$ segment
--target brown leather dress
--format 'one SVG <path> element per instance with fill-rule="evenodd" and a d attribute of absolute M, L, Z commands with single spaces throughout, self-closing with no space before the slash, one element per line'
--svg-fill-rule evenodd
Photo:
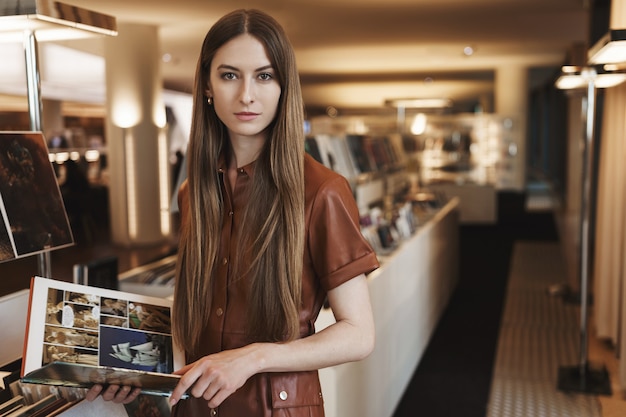
<path fill-rule="evenodd" d="M 375 253 L 360 232 L 358 212 L 351 189 L 346 179 L 316 161 L 307 154 L 305 158 L 306 227 L 303 280 L 303 306 L 300 312 L 300 326 L 301 338 L 315 333 L 314 324 L 325 300 L 327 291 L 362 273 L 369 273 L 379 266 Z M 220 266 L 216 276 L 212 304 L 212 314 L 202 335 L 203 355 L 240 347 L 246 344 L 245 330 L 245 306 L 249 289 L 245 279 L 233 280 L 230 274 L 229 262 L 238 249 L 239 219 L 247 201 L 246 189 L 254 171 L 254 163 L 240 169 L 232 192 L 224 169 L 220 170 L 224 200 L 224 211 L 221 242 Z M 308 417 L 324 417 L 322 393 L 317 370 L 309 372 L 265 373 L 255 375 L 216 409 L 209 409 L 206 400 L 193 398 L 179 402 L 172 412 L 174 417 L 220 416 L 225 417 L 267 417 L 271 416 Z M 187 208 L 187 188 L 183 185 L 179 201 L 184 220 L 184 212 Z M 200 358 L 187 358 L 191 362 Z"/>

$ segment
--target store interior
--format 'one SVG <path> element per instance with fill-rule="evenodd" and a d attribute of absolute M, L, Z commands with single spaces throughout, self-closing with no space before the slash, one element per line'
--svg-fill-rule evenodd
<path fill-rule="evenodd" d="M 172 296 L 179 221 L 175 192 L 184 178 L 194 72 L 200 43 L 211 23 L 234 7 L 256 7 L 270 13 L 282 23 L 295 48 L 306 113 L 306 150 L 311 156 L 348 179 L 360 211 L 362 233 L 375 249 L 383 267 L 368 277 L 375 316 L 378 345 L 368 360 L 320 371 L 327 417 L 372 416 L 403 417 L 423 412 L 430 416 L 544 416 L 553 415 L 610 417 L 626 413 L 626 364 L 620 361 L 622 328 L 621 295 L 622 234 L 610 230 L 620 211 L 609 188 L 625 185 L 611 178 L 625 176 L 617 159 L 602 163 L 621 150 L 617 109 L 625 108 L 626 87 L 585 86 L 563 91 L 555 84 L 567 66 L 586 67 L 589 55 L 610 29 L 626 27 L 626 6 L 619 1 L 462 0 L 364 1 L 356 8 L 351 0 L 328 2 L 295 1 L 233 2 L 205 5 L 192 0 L 143 2 L 82 0 L 77 6 L 97 13 L 102 21 L 115 22 L 115 31 L 46 41 L 46 27 L 34 32 L 39 95 L 34 100 L 27 35 L 2 28 L 11 13 L 0 7 L 0 99 L 0 133 L 40 131 L 72 234 L 73 244 L 21 253 L 18 246 L 0 254 L 0 309 L 5 323 L 15 300 L 26 300 L 32 275 L 41 275 L 67 282 L 79 282 L 86 270 L 108 273 L 107 283 L 123 291 L 166 298 Z M 600 380 L 572 389 L 560 371 L 587 361 L 600 368 Z M 19 361 L 23 346 L 20 333 L 2 346 L 0 373 Z M 333 322 L 331 311 L 323 311 L 316 326 L 319 330 Z M 134 114 L 129 102 L 143 109 L 132 124 L 124 118 Z M 3 202 L 3 221 L 9 223 L 12 202 Z M 611 268 L 611 282 L 596 278 Z M 619 241 L 606 256 L 597 252 Z"/>

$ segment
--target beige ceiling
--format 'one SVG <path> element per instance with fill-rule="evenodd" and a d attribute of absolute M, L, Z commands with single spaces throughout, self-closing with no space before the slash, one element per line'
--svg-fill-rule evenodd
<path fill-rule="evenodd" d="M 118 22 L 158 25 L 162 52 L 171 54 L 173 59 L 162 67 L 165 88 L 181 91 L 190 91 L 199 48 L 207 30 L 221 15 L 235 8 L 258 8 L 270 13 L 283 24 L 295 48 L 307 110 L 315 111 L 332 105 L 340 110 L 382 108 L 385 99 L 403 97 L 448 98 L 459 104 L 473 103 L 493 96 L 494 74 L 512 67 L 527 67 L 532 74 L 551 74 L 564 62 L 568 50 L 576 43 L 587 40 L 588 12 L 585 0 L 269 0 L 262 1 L 218 0 L 64 0 L 89 9 L 115 16 Z M 99 53 L 98 39 L 89 44 L 79 43 L 74 45 L 95 53 Z M 475 50 L 474 56 L 464 56 L 463 48 L 471 45 Z"/>

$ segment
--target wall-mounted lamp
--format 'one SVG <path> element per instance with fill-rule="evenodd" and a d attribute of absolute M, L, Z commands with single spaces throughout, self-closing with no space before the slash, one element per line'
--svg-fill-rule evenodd
<path fill-rule="evenodd" d="M 626 29 L 612 29 L 596 42 L 588 51 L 588 60 L 590 64 L 606 64 L 626 62 Z"/>

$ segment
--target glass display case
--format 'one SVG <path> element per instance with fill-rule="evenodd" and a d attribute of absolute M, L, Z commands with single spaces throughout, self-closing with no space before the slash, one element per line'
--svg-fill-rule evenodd
<path fill-rule="evenodd" d="M 312 120 L 307 150 L 328 166 L 345 176 L 352 182 L 360 211 L 366 211 L 390 198 L 397 200 L 400 195 L 409 200 L 416 201 L 423 207 L 425 198 L 431 199 L 431 203 L 440 203 L 455 197 L 460 197 L 461 223 L 494 223 L 497 219 L 497 192 L 501 190 L 522 190 L 524 186 L 524 151 L 523 129 L 514 118 L 482 113 L 470 114 L 431 114 L 415 113 L 401 119 L 390 116 L 376 116 L 322 117 Z M 325 142 L 333 144 L 326 147 Z"/>

